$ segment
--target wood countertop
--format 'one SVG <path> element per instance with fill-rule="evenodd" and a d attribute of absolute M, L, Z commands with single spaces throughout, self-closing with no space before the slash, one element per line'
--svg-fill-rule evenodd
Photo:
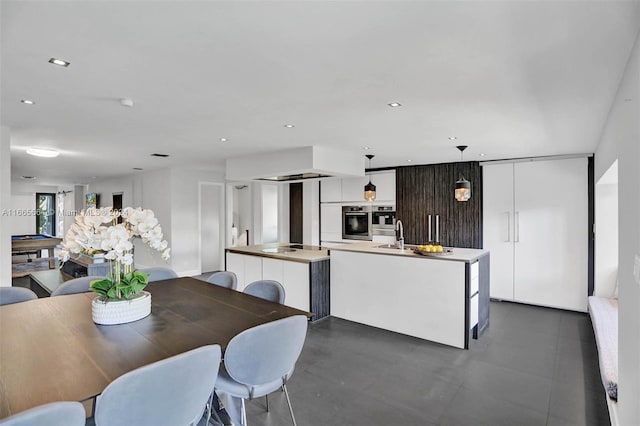
<path fill-rule="evenodd" d="M 318 246 L 305 245 L 293 243 L 272 243 L 270 244 L 256 245 L 236 247 L 230 247 L 226 249 L 227 252 L 248 255 L 272 258 L 303 263 L 310 263 L 329 259 L 329 250 Z"/>

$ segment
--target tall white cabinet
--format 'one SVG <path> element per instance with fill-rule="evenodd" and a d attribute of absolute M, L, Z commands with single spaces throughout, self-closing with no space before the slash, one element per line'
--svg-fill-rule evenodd
<path fill-rule="evenodd" d="M 490 294 L 492 298 L 579 311 L 587 311 L 588 275 L 588 172 L 587 157 L 510 163 L 483 164 L 483 248 L 490 250 Z"/>

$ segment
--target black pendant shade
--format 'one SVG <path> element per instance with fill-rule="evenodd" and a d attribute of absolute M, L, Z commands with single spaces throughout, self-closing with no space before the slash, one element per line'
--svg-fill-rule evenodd
<path fill-rule="evenodd" d="M 468 201 L 471 197 L 471 183 L 467 180 L 461 175 L 456 183 L 455 188 L 455 199 L 460 202 L 464 202 Z M 460 145 L 456 147 L 461 153 L 461 162 L 463 158 L 463 151 L 468 147 L 465 145 Z"/>
<path fill-rule="evenodd" d="M 376 197 L 376 187 L 375 185 L 371 183 L 371 179 L 369 176 L 369 182 L 365 185 L 364 190 L 364 199 L 367 201 L 375 201 Z M 371 166 L 371 159 L 375 156 L 370 154 L 369 154 L 365 156 L 369 159 L 369 169 Z"/>

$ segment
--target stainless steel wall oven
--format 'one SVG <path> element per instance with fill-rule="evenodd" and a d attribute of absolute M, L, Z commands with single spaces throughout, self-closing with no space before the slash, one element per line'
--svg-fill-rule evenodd
<path fill-rule="evenodd" d="M 372 210 L 371 206 L 365 205 L 363 206 L 343 206 L 342 210 L 343 214 L 342 227 L 342 239 L 367 240 L 372 240 Z"/>

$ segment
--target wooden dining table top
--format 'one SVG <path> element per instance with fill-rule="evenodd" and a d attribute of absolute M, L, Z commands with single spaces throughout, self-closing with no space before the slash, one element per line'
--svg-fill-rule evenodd
<path fill-rule="evenodd" d="M 43 404 L 56 401 L 86 401 L 100 394 L 109 383 L 118 377 L 141 366 L 208 344 L 219 344 L 223 349 L 234 336 L 248 328 L 294 315 L 312 316 L 312 314 L 191 278 L 185 277 L 151 283 L 145 288 L 152 294 L 152 314 L 140 320 L 122 325 L 97 325 L 92 321 L 91 306 L 95 293 L 84 293 L 40 299 L 0 307 L 0 418 Z"/>

